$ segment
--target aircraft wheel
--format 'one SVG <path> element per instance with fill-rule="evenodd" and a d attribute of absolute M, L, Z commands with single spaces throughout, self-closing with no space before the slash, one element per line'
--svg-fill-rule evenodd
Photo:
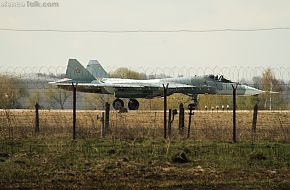
<path fill-rule="evenodd" d="M 192 99 L 191 103 L 188 105 L 188 108 L 189 110 L 193 110 L 197 109 L 198 103 L 198 101 L 197 96 L 193 96 Z"/>
<path fill-rule="evenodd" d="M 139 106 L 139 102 L 135 99 L 130 99 L 128 103 L 128 108 L 131 110 L 138 110 Z"/>
<path fill-rule="evenodd" d="M 122 100 L 118 98 L 114 100 L 113 103 L 113 107 L 115 110 L 119 110 L 123 108 L 124 107 L 124 103 L 123 100 Z"/>
<path fill-rule="evenodd" d="M 195 104 L 191 103 L 188 105 L 188 109 L 191 110 L 195 110 L 196 108 Z"/>

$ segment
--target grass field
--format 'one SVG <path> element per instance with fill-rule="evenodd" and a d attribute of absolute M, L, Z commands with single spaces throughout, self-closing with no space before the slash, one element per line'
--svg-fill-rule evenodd
<path fill-rule="evenodd" d="M 110 117 L 110 132 L 108 135 L 113 138 L 126 139 L 144 138 L 149 139 L 154 139 L 163 138 L 163 112 L 157 111 L 134 111 L 127 113 L 123 113 L 111 112 Z M 191 131 L 190 136 L 192 140 L 210 140 L 226 142 L 231 141 L 232 133 L 232 112 L 209 112 L 197 112 L 192 116 Z M 258 141 L 281 141 L 288 142 L 290 139 L 290 112 L 258 112 L 256 139 Z M 34 136 L 35 114 L 33 110 L 15 110 L 3 111 L 0 111 L 0 138 L 5 138 L 12 136 L 15 138 L 25 138 Z M 63 137 L 72 137 L 72 112 L 68 111 L 50 110 L 52 111 L 40 110 L 40 135 L 44 136 Z M 88 138 L 92 137 L 101 138 L 101 111 L 81 111 L 77 113 L 77 134 L 78 138 Z M 253 113 L 248 111 L 242 111 L 237 113 L 237 138 L 241 141 L 251 141 L 252 135 L 252 118 Z M 172 138 L 177 139 L 183 138 L 187 136 L 188 116 L 186 113 L 185 120 L 185 129 L 183 134 L 180 134 L 178 128 L 178 114 L 175 118 L 172 129 Z"/>
<path fill-rule="evenodd" d="M 77 140 L 71 140 L 72 123 L 71 112 L 61 111 L 40 111 L 40 134 L 34 134 L 34 112 L 27 110 L 2 110 L 0 114 L 0 188 L 9 189 L 146 189 L 290 189 L 290 127 L 290 112 L 260 112 L 258 115 L 257 132 L 254 145 L 251 140 L 251 128 L 252 112 L 237 112 L 238 144 L 231 144 L 231 134 L 232 116 L 230 112 L 198 112 L 193 116 L 191 137 L 186 139 L 186 128 L 184 134 L 180 134 L 177 128 L 178 117 L 174 120 L 171 139 L 163 140 L 163 112 L 132 112 L 121 114 L 112 111 L 110 118 L 110 127 L 105 136 L 101 137 L 100 111 L 84 112 L 77 112 Z"/>
<path fill-rule="evenodd" d="M 100 189 L 290 189 L 290 145 L 286 143 L 261 143 L 253 145 L 246 143 L 233 144 L 225 143 L 182 141 L 136 140 L 90 139 L 73 141 L 66 139 L 52 138 L 54 139 L 31 139 L 0 142 L 0 184 L 2 188 L 25 189 L 53 188 L 58 189 L 62 188 L 75 189 L 89 188 Z"/>

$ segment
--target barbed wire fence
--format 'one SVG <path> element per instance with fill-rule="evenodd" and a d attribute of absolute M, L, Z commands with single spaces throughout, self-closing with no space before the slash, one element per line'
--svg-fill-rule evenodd
<path fill-rule="evenodd" d="M 57 89 L 48 83 L 65 77 L 65 67 L 18 68 L 4 67 L 0 68 L 1 89 L 0 104 L 2 109 L 0 111 L 0 128 L 1 138 L 22 138 L 34 136 L 35 118 L 34 104 L 38 102 L 41 106 L 40 115 L 40 133 L 45 136 L 71 137 L 72 116 L 71 112 L 72 104 L 72 92 Z M 144 100 L 142 109 L 138 111 L 121 114 L 117 112 L 112 112 L 110 119 L 110 138 L 125 138 L 129 139 L 144 138 L 162 138 L 163 117 L 162 112 L 158 111 L 162 106 L 162 99 L 158 98 L 153 100 Z M 259 140 L 289 141 L 290 135 L 290 116 L 288 111 L 290 107 L 290 67 L 280 68 L 271 68 L 273 75 L 278 82 L 274 84 L 273 89 L 280 89 L 279 99 L 275 100 L 272 96 L 272 112 L 261 112 L 258 117 L 257 136 Z M 188 67 L 180 68 L 176 67 L 170 68 L 144 68 L 128 68 L 130 69 L 145 74 L 147 78 L 172 77 L 182 76 L 186 77 L 198 75 L 219 74 L 230 80 L 245 83 L 251 86 L 256 85 L 252 78 L 257 77 L 261 79 L 263 74 L 268 68 L 264 67 L 216 67 L 198 68 Z M 190 137 L 196 140 L 202 140 L 209 139 L 221 141 L 226 141 L 231 139 L 231 112 L 227 110 L 223 111 L 210 109 L 206 111 L 202 106 L 195 114 L 193 118 L 193 127 Z M 91 96 L 87 93 L 77 93 L 77 104 L 78 114 L 77 121 L 78 131 L 77 129 L 78 138 L 97 137 L 101 137 L 101 111 L 96 110 L 103 110 L 104 102 L 112 102 L 115 98 L 109 95 L 98 97 L 96 94 Z M 251 140 L 251 112 L 238 112 L 238 138 L 241 140 Z M 181 97 L 169 99 L 169 108 L 176 108 L 181 103 L 186 103 L 191 100 Z M 211 105 L 207 104 L 208 108 L 222 106 L 218 97 L 208 95 L 210 100 L 214 100 Z M 176 127 L 178 120 L 173 123 L 173 138 L 185 138 L 179 132 Z M 56 100 L 52 100 L 51 93 L 53 94 L 63 102 L 63 108 Z M 270 94 L 267 94 L 265 102 L 267 103 L 266 110 L 269 108 Z M 231 105 L 231 98 L 229 97 L 224 103 Z M 110 72 L 118 68 L 105 68 Z M 13 77 L 14 81 L 8 80 L 5 76 Z M 262 86 L 267 84 L 259 84 Z"/>
<path fill-rule="evenodd" d="M 184 67 L 180 68 L 176 67 L 168 68 L 164 68 L 158 67 L 154 68 L 138 67 L 129 69 L 137 72 L 148 79 L 154 78 L 175 77 L 182 77 L 180 76 L 188 77 L 197 75 L 198 76 L 213 74 L 214 75 L 222 75 L 226 78 L 231 80 L 231 81 L 243 83 L 261 89 L 270 84 L 263 84 L 262 77 L 263 74 L 269 67 L 215 67 L 201 67 L 197 68 L 191 67 Z M 11 76 L 20 80 L 16 81 L 22 84 L 20 86 L 27 92 L 25 97 L 23 97 L 19 100 L 21 104 L 16 108 L 29 108 L 28 101 L 39 96 L 40 100 L 44 107 L 52 108 L 61 108 L 56 105 L 48 105 L 47 90 L 56 87 L 49 84 L 49 82 L 55 81 L 65 77 L 66 66 L 52 67 L 28 68 L 2 66 L 0 69 L 0 76 Z M 274 91 L 278 89 L 284 101 L 282 106 L 274 106 L 274 108 L 279 110 L 288 108 L 290 100 L 289 90 L 290 80 L 290 67 L 281 67 L 277 68 L 273 67 L 271 70 L 273 76 L 277 81 L 272 87 Z M 87 93 L 78 93 L 78 109 L 94 109 L 94 108 L 88 105 L 83 101 L 84 97 L 88 95 Z M 70 109 L 72 99 L 67 92 L 68 97 L 65 102 L 64 108 Z M 111 68 L 106 68 L 110 74 L 118 68 Z M 99 105 L 95 109 L 100 109 L 103 107 Z M 149 105 L 146 109 L 153 109 Z M 268 94 L 268 99 L 270 99 L 271 94 Z M 3 90 L 5 84 L 1 84 Z M 107 97 L 102 99 L 110 99 Z M 207 105 L 210 106 L 217 106 L 215 105 Z M 4 90 L 1 92 L 5 94 Z"/>
<path fill-rule="evenodd" d="M 137 72 L 146 74 L 147 77 L 151 75 L 156 76 L 165 76 L 174 77 L 183 76 L 188 77 L 196 75 L 203 75 L 214 74 L 223 75 L 233 81 L 252 80 L 253 77 L 262 76 L 262 73 L 266 71 L 267 69 L 271 69 L 276 79 L 282 80 L 286 82 L 290 80 L 290 67 L 277 67 L 257 66 L 253 67 L 249 66 L 227 66 L 201 67 L 203 66 L 197 67 L 188 66 L 182 67 L 177 66 L 171 67 L 141 67 L 138 66 L 134 67 L 126 67 L 129 69 Z M 61 76 L 65 74 L 66 69 L 66 65 L 64 66 L 51 66 L 31 67 L 27 67 L 15 66 L 17 67 L 9 66 L 0 66 L 0 73 L 5 74 L 12 75 L 21 78 L 25 78 L 34 77 L 31 79 L 36 79 L 41 80 L 45 79 L 47 80 L 51 80 L 51 76 Z M 105 70 L 109 73 L 114 71 L 118 69 L 118 67 L 108 66 L 104 66 Z M 44 74 L 37 77 L 39 78 L 35 78 L 35 74 Z"/>

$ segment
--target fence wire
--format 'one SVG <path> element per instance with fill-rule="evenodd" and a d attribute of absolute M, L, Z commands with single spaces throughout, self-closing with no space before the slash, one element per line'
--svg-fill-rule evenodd
<path fill-rule="evenodd" d="M 137 139 L 154 139 L 163 138 L 163 111 L 136 111 L 125 113 L 119 113 L 115 111 L 111 111 L 109 128 L 106 133 L 102 132 L 101 111 L 79 111 L 77 114 L 76 133 L 78 138 L 99 138 L 128 139 L 132 140 Z M 216 112 L 206 111 L 196 111 L 192 118 L 190 138 L 199 141 L 204 141 L 208 140 L 228 142 L 232 140 L 232 113 L 229 111 L 220 111 Z M 257 128 L 254 141 L 282 141 L 289 142 L 290 138 L 290 112 L 286 111 L 275 112 L 261 111 L 258 114 Z M 0 110 L 0 135 L 2 139 L 13 138 L 27 138 L 35 136 L 35 112 L 32 110 Z M 40 131 L 38 136 L 49 137 L 72 138 L 72 111 L 60 111 L 56 110 L 52 111 L 44 110 L 40 110 L 39 117 Z M 252 124 L 252 117 L 253 113 L 250 111 L 241 111 L 237 113 L 237 141 L 253 141 Z M 178 126 L 179 121 L 177 116 L 172 125 L 172 139 L 184 139 L 187 137 L 188 117 L 188 112 L 185 113 L 185 128 L 181 131 Z"/>
<path fill-rule="evenodd" d="M 70 137 L 72 129 L 72 92 L 58 89 L 48 83 L 65 77 L 65 67 L 18 68 L 0 67 L 0 132 L 1 138 L 22 138 L 34 136 L 35 118 L 34 107 L 35 103 L 40 104 L 40 134 L 46 136 Z M 272 110 L 259 112 L 257 125 L 256 140 L 289 141 L 290 119 L 289 111 L 290 105 L 290 67 L 284 68 L 271 68 L 271 90 L 275 91 L 279 90 L 280 94 L 266 94 L 260 97 L 259 110 Z M 107 137 L 132 139 L 141 138 L 162 138 L 163 130 L 163 113 L 157 110 L 163 109 L 163 99 L 157 98 L 152 100 L 140 100 L 140 111 L 125 113 L 111 112 L 109 133 Z M 200 105 L 193 118 L 190 138 L 197 140 L 205 140 L 230 141 L 232 130 L 232 120 L 231 115 L 232 101 L 231 97 L 223 97 L 212 95 L 205 95 L 200 97 Z M 269 88 L 269 84 L 262 83 L 263 74 L 270 68 L 258 67 L 245 67 L 183 68 L 176 67 L 172 68 L 130 68 L 146 77 L 146 79 L 154 78 L 216 74 L 220 74 L 233 81 L 238 81 L 260 89 Z M 104 110 L 104 102 L 112 103 L 114 97 L 110 95 L 100 95 L 77 92 L 77 134 L 78 138 L 101 137 L 101 112 L 91 110 Z M 237 132 L 239 140 L 251 140 L 252 136 L 251 131 L 252 114 L 251 110 L 256 102 L 254 98 L 248 97 L 238 97 L 238 110 L 248 110 L 238 112 L 238 127 Z M 178 107 L 180 103 L 190 103 L 190 98 L 182 95 L 173 95 L 168 98 L 168 107 L 173 109 Z M 176 118 L 173 125 L 172 138 L 185 138 L 185 132 L 180 132 L 177 128 L 178 118 Z M 221 107 L 229 107 L 229 110 L 222 111 Z M 117 68 L 107 68 L 112 73 Z M 187 118 L 184 122 L 187 126 Z M 128 100 L 125 100 L 126 105 Z"/>
<path fill-rule="evenodd" d="M 9 108 L 32 108 L 36 101 L 44 108 L 49 109 L 72 109 L 72 93 L 63 91 L 59 89 L 55 89 L 55 86 L 49 84 L 49 82 L 56 81 L 65 77 L 65 66 L 53 67 L 27 68 L 2 66 L 0 69 L 0 108 L 4 108 L 3 102 L 10 100 L 13 104 Z M 134 68 L 130 68 L 144 78 L 148 79 L 152 78 L 179 77 L 199 76 L 211 74 L 217 75 L 221 75 L 230 80 L 268 91 L 278 91 L 280 94 L 267 94 L 263 96 L 260 108 L 265 109 L 288 110 L 290 103 L 290 67 L 269 68 L 263 67 L 198 67 L 200 68 L 187 67 L 181 68 L 176 66 L 172 68 L 149 68 L 144 67 Z M 115 99 L 111 96 L 102 95 L 98 96 L 87 93 L 78 93 L 77 100 L 78 109 L 103 109 L 103 104 L 107 101 L 111 102 Z M 149 100 L 144 102 L 145 105 L 139 109 L 162 109 L 161 102 Z M 203 103 L 201 109 L 205 106 L 210 108 L 213 107 L 232 104 L 230 101 L 221 102 L 214 98 L 216 103 Z M 189 100 L 184 97 L 182 98 L 172 98 L 173 103 L 177 99 L 188 103 Z M 109 73 L 113 73 L 117 68 L 107 68 Z M 263 76 L 269 70 L 271 71 L 270 75 Z M 172 107 L 176 108 L 181 101 Z M 6 79 L 11 76 L 13 80 Z M 240 109 L 245 109 L 242 105 Z M 270 80 L 266 77 L 271 77 Z M 246 108 L 251 109 L 252 107 Z M 267 80 L 265 81 L 265 76 Z"/>

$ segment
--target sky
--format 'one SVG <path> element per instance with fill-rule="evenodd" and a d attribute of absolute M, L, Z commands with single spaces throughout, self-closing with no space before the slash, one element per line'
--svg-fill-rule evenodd
<path fill-rule="evenodd" d="M 213 70 L 217 68 L 258 68 L 262 67 L 287 68 L 290 76 L 290 30 L 272 30 L 270 31 L 248 32 L 233 32 L 173 33 L 68 33 L 46 32 L 26 32 L 0 31 L 0 69 L 17 70 L 24 72 L 33 71 L 61 70 L 66 67 L 69 58 L 77 58 L 84 66 L 92 59 L 96 59 L 108 70 L 120 67 L 135 68 L 140 71 L 149 72 L 156 70 L 166 70 L 170 73 L 175 68 L 181 72 L 186 72 L 186 68 L 209 68 Z M 282 27 L 290 27 L 290 0 L 284 0 L 153 0 L 84 0 L 80 1 L 64 0 L 47 0 L 37 2 L 58 3 L 59 7 L 26 7 L 0 7 L 0 28 L 25 29 L 31 29 L 44 30 L 48 29 L 65 30 L 109 30 L 113 31 L 124 30 L 181 30 L 185 29 L 194 30 L 225 29 L 248 29 Z M 0 5 L 6 2 L 26 3 L 26 0 L 0 0 Z"/>

